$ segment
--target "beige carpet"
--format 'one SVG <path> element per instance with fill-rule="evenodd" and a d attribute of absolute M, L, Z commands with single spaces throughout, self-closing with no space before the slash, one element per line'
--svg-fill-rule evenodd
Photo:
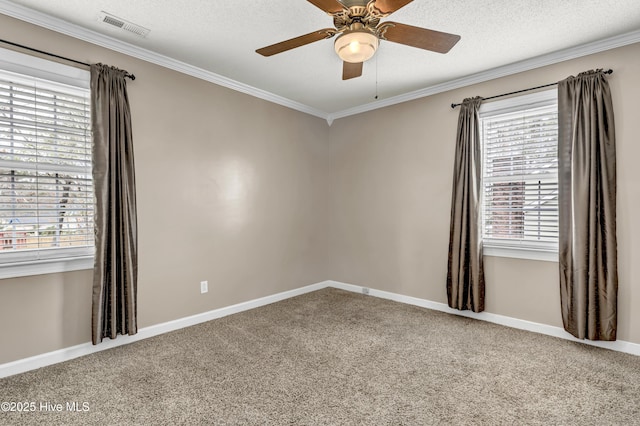
<path fill-rule="evenodd" d="M 558 339 L 334 289 L 327 289 L 45 368 L 0 380 L 0 401 L 35 403 L 35 412 L 0 412 L 0 424 L 159 425 L 187 424 L 252 425 L 443 425 L 640 425 L 640 358 Z M 68 411 L 67 403 L 74 404 L 81 411 Z M 63 412 L 53 411 L 61 403 Z"/>

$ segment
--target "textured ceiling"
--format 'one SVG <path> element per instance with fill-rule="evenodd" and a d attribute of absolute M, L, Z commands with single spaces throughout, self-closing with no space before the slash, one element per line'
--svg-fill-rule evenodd
<path fill-rule="evenodd" d="M 384 19 L 460 35 L 462 40 L 445 55 L 383 41 L 375 57 L 365 63 L 362 78 L 341 81 L 342 64 L 333 50 L 333 39 L 321 41 L 267 58 L 255 54 L 255 49 L 320 29 L 332 27 L 332 18 L 306 0 L 237 1 L 226 0 L 0 0 L 0 4 L 24 6 L 70 23 L 174 59 L 256 89 L 287 99 L 328 115 L 389 99 L 535 57 L 640 30 L 640 7 L 637 0 L 493 0 L 479 1 L 457 0 L 416 0 Z M 102 10 L 151 30 L 145 39 L 119 30 L 96 20 Z"/>

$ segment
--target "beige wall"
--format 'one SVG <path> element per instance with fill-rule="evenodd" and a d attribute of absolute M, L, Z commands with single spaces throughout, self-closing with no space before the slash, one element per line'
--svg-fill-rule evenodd
<path fill-rule="evenodd" d="M 326 235 L 327 202 L 328 128 L 326 121 L 111 51 L 0 15 L 0 38 L 53 52 L 86 62 L 103 62 L 128 70 L 138 77 L 128 85 L 132 110 L 138 196 L 139 252 L 139 326 L 144 327 L 319 282 L 327 278 Z M 90 341 L 91 271 L 0 280 L 0 364 Z M 199 282 L 208 279 L 210 292 L 201 296 Z"/>
<path fill-rule="evenodd" d="M 616 71 L 610 78 L 615 103 L 618 138 L 620 307 L 620 339 L 640 343 L 640 312 L 631 310 L 640 303 L 640 266 L 632 261 L 639 258 L 640 226 L 632 219 L 640 214 L 640 168 L 633 163 L 640 157 L 640 122 L 635 101 L 640 95 L 640 45 L 631 46 L 335 121 L 331 128 L 322 120 L 0 15 L 0 37 L 88 62 L 103 62 L 129 70 L 139 78 L 128 85 L 134 123 L 140 243 L 139 324 L 144 327 L 329 279 L 366 286 L 444 303 L 451 185 L 457 111 L 447 105 L 473 95 L 491 95 L 546 83 L 595 67 L 611 67 Z M 77 272 L 0 280 L 0 364 L 90 341 L 91 272 Z M 496 258 L 486 258 L 487 312 L 560 326 L 556 263 Z M 199 281 L 209 280 L 210 292 L 204 296 L 199 293 Z"/>
<path fill-rule="evenodd" d="M 452 110 L 449 105 L 472 96 L 489 96 L 553 82 L 592 68 L 613 68 L 615 72 L 609 78 L 614 102 L 618 153 L 619 320 L 619 339 L 640 344 L 640 310 L 633 308 L 640 305 L 640 220 L 640 168 L 637 163 L 640 156 L 640 119 L 637 101 L 640 97 L 640 44 L 629 46 L 507 77 L 336 121 L 331 128 L 330 141 L 331 154 L 330 193 L 331 232 L 329 245 L 331 249 L 330 269 L 331 279 L 440 302 L 446 303 L 446 276 L 452 173 L 458 109 Z M 555 326 L 561 326 L 557 263 L 492 257 L 486 257 L 486 311 Z"/>

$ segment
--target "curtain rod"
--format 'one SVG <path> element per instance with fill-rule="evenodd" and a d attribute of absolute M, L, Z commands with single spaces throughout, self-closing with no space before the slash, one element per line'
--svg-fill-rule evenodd
<path fill-rule="evenodd" d="M 492 99 L 506 96 L 525 92 L 556 85 L 558 84 L 556 81 L 555 83 L 551 83 L 543 85 L 511 92 L 493 96 L 484 98 L 481 100 L 488 100 Z M 461 103 L 452 103 L 450 108 L 455 108 L 461 105 Z M 614 73 L 612 69 L 609 69 L 603 72 L 606 74 L 610 74 Z"/>
<path fill-rule="evenodd" d="M 12 42 L 2 39 L 0 39 L 0 42 L 31 51 L 39 53 L 60 59 L 61 59 L 81 65 L 88 67 L 90 67 L 90 64 L 69 58 L 41 50 L 33 48 L 16 43 Z M 135 75 L 129 73 L 129 72 L 125 71 L 125 77 L 130 78 L 132 81 L 136 79 Z"/>

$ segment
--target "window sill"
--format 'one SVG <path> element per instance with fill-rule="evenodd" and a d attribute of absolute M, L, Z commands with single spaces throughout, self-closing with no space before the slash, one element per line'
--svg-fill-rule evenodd
<path fill-rule="evenodd" d="M 515 258 L 522 259 L 543 261 L 558 262 L 558 251 L 539 250 L 527 248 L 503 247 L 483 245 L 483 255 L 487 256 Z"/>
<path fill-rule="evenodd" d="M 86 256 L 80 257 L 61 259 L 55 259 L 35 261 L 0 264 L 0 279 L 14 278 L 37 275 L 58 273 L 89 269 L 93 269 L 94 265 L 94 256 Z"/>

